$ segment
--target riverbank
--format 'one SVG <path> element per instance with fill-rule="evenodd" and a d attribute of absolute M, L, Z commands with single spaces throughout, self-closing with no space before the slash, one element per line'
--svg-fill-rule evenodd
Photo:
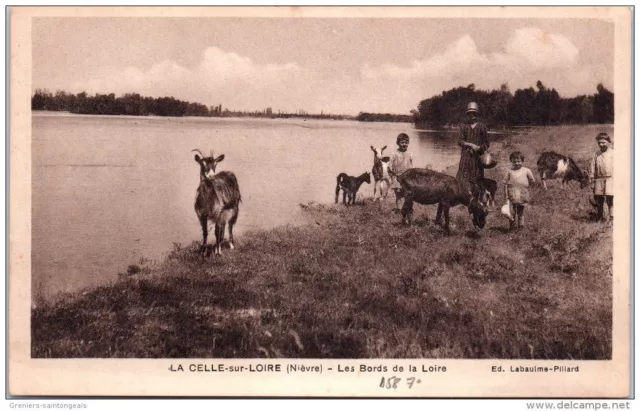
<path fill-rule="evenodd" d="M 389 197 L 385 203 L 371 203 L 371 187 L 363 187 L 359 206 L 302 204 L 308 225 L 253 232 L 236 239 L 237 249 L 204 261 L 197 252 L 198 243 L 176 247 L 165 260 L 132 270 L 115 284 L 68 296 L 58 302 L 46 304 L 32 311 L 32 357 L 164 358 L 213 357 L 240 358 L 272 357 L 329 358 L 464 358 L 611 359 L 612 291 L 612 227 L 592 222 L 587 189 L 581 190 L 575 181 L 561 192 L 558 181 L 551 181 L 549 190 L 532 189 L 532 201 L 527 210 L 527 228 L 518 232 L 507 232 L 507 221 L 495 211 L 489 216 L 486 228 L 477 234 L 465 208 L 452 208 L 452 233 L 449 237 L 433 224 L 435 206 L 416 206 L 414 226 L 402 226 Z M 499 181 L 508 166 L 508 153 L 520 149 L 525 155 L 525 166 L 534 169 L 537 155 L 548 149 L 571 155 L 583 167 L 596 148 L 594 137 L 600 130 L 613 134 L 611 126 L 569 126 L 528 129 L 490 147 L 500 164 L 487 175 Z M 496 205 L 504 203 L 499 192 Z"/>

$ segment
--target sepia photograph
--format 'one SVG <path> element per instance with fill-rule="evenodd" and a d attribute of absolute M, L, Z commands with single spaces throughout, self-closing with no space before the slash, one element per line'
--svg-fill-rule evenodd
<path fill-rule="evenodd" d="M 69 8 L 15 8 L 12 43 L 26 56 L 12 62 L 12 85 L 11 111 L 14 126 L 25 125 L 25 133 L 11 132 L 11 159 L 24 161 L 11 188 L 12 199 L 29 201 L 11 212 L 13 253 L 9 284 L 14 304 L 20 304 L 19 330 L 10 334 L 20 340 L 21 364 L 36 363 L 53 376 L 59 360 L 162 360 L 155 376 L 223 371 L 238 379 L 243 372 L 295 375 L 319 365 L 327 379 L 375 377 L 375 388 L 390 384 L 384 372 L 412 367 L 429 379 L 440 372 L 453 382 L 465 374 L 460 359 L 483 369 L 477 378 L 546 378 L 549 385 L 589 378 L 588 371 L 628 378 L 629 355 L 631 83 L 630 8 L 438 8 L 221 8 L 185 9 Z M 487 390 L 487 395 L 515 395 L 513 391 Z M 622 393 L 628 381 L 615 380 Z M 614 387 L 601 384 L 603 396 Z"/>

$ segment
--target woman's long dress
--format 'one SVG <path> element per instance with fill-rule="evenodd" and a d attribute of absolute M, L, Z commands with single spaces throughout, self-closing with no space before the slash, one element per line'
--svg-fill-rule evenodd
<path fill-rule="evenodd" d="M 484 178 L 484 169 L 481 165 L 479 158 L 489 147 L 489 143 L 487 135 L 487 129 L 485 124 L 478 122 L 473 128 L 471 124 L 461 124 L 460 129 L 461 135 L 460 139 L 479 146 L 479 150 L 475 152 L 467 147 L 462 147 L 458 171 L 456 177 L 459 183 L 469 192 L 473 193 L 471 181 L 478 183 Z"/>

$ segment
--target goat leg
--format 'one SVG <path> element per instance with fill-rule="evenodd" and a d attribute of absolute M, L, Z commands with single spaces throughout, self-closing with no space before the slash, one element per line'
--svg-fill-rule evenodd
<path fill-rule="evenodd" d="M 204 254 L 206 254 L 206 250 L 208 233 L 208 223 L 207 218 L 200 218 L 201 228 L 202 226 L 203 241 L 201 251 Z"/>
<path fill-rule="evenodd" d="M 396 204 L 395 209 L 398 210 L 400 209 L 399 204 L 400 200 L 404 197 L 404 191 L 401 189 L 395 189 Z"/>
<path fill-rule="evenodd" d="M 413 210 L 413 200 L 411 197 L 407 196 L 405 199 L 401 212 L 403 217 L 403 222 L 407 224 L 407 225 L 411 225 L 411 222 Z"/>
<path fill-rule="evenodd" d="M 436 225 L 441 225 L 442 221 L 442 214 L 443 208 L 441 204 L 438 204 L 438 206 L 435 221 L 434 221 Z"/>
<path fill-rule="evenodd" d="M 221 222 L 220 225 L 220 232 L 218 248 L 218 255 L 222 255 L 222 246 L 224 242 L 224 236 L 226 229 L 226 222 Z"/>
<path fill-rule="evenodd" d="M 445 231 L 448 235 L 450 232 L 450 224 L 449 226 L 450 220 L 450 216 L 449 212 L 450 210 L 450 206 L 446 205 L 442 208 L 444 208 L 444 212 L 445 226 Z"/>
<path fill-rule="evenodd" d="M 546 174 L 543 170 L 540 174 L 541 174 L 541 178 L 542 184 L 545 190 L 547 189 L 546 180 L 545 181 Z"/>
<path fill-rule="evenodd" d="M 216 224 L 215 227 L 215 234 L 216 240 L 214 248 L 214 254 L 216 255 L 220 255 L 221 253 L 220 249 L 220 245 L 222 241 L 224 233 L 224 231 L 221 231 L 221 224 Z"/>
<path fill-rule="evenodd" d="M 228 227 L 229 233 L 229 242 L 230 248 L 231 250 L 235 249 L 233 235 L 233 227 L 236 222 L 237 218 L 237 211 L 233 218 L 229 222 L 229 229 Z"/>

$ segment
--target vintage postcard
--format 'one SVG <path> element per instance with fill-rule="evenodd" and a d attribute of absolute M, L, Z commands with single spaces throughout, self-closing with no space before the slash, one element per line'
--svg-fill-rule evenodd
<path fill-rule="evenodd" d="M 9 394 L 14 396 L 387 397 L 625 398 L 630 395 L 631 171 L 632 7 L 11 7 L 8 11 L 10 27 L 10 149 Z"/>

